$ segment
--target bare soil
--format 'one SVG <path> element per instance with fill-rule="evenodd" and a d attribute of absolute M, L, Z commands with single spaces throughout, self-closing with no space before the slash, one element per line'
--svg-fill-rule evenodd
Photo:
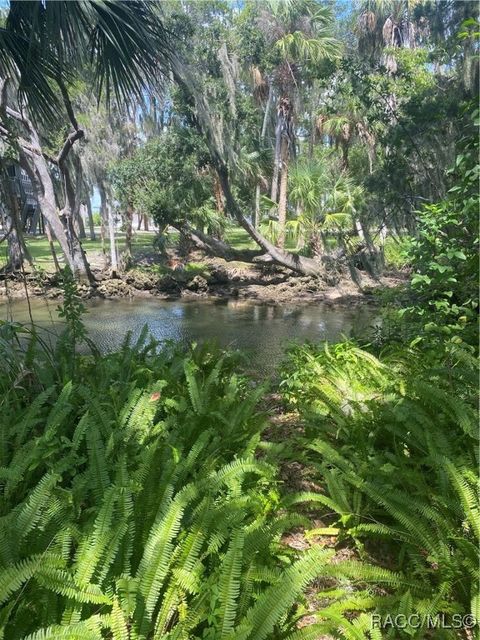
<path fill-rule="evenodd" d="M 104 298 L 142 297 L 166 299 L 225 298 L 245 299 L 261 303 L 306 303 L 316 301 L 331 303 L 354 303 L 374 301 L 374 292 L 380 289 L 396 287 L 405 282 L 406 274 L 399 272 L 386 272 L 380 279 L 374 279 L 365 272 L 356 270 L 358 283 L 354 283 L 348 269 L 343 268 L 327 271 L 318 277 L 301 276 L 281 267 L 241 262 L 228 262 L 220 258 L 206 257 L 199 253 L 194 253 L 186 260 L 175 254 L 168 256 L 162 265 L 153 262 L 150 256 L 145 256 L 136 266 L 117 277 L 112 278 L 107 270 L 94 261 L 92 265 L 96 281 L 93 285 L 79 284 L 80 295 L 85 298 L 97 297 Z M 12 274 L 0 280 L 0 298 L 24 298 L 28 296 L 44 296 L 50 298 L 61 298 L 62 292 L 58 274 L 37 274 L 31 273 Z"/>

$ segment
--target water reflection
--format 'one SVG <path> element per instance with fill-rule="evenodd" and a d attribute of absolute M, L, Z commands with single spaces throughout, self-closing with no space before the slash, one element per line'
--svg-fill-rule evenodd
<path fill-rule="evenodd" d="M 91 336 L 103 351 L 113 350 L 121 344 L 127 331 L 131 330 L 134 338 L 138 336 L 143 326 L 147 324 L 152 335 L 159 340 L 174 340 L 183 343 L 208 341 L 217 341 L 221 346 L 240 348 L 249 352 L 249 361 L 253 368 L 263 372 L 271 370 L 278 362 L 287 345 L 293 341 L 335 341 L 341 337 L 361 334 L 375 321 L 375 312 L 371 307 L 365 306 L 335 308 L 319 303 L 304 305 L 285 304 L 280 306 L 254 304 L 246 301 L 198 302 L 136 300 L 94 300 L 87 303 L 88 313 L 85 321 Z M 50 328 L 59 326 L 58 316 L 56 312 L 57 303 L 34 299 L 31 303 L 34 322 L 41 326 Z M 0 306 L 0 318 L 25 322 L 29 320 L 28 307 L 23 300 Z"/>

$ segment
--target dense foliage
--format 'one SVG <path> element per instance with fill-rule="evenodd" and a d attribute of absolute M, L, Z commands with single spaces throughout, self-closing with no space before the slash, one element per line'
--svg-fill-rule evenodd
<path fill-rule="evenodd" d="M 12 322 L 0 323 L 0 640 L 317 640 L 324 637 L 346 640 L 473 639 L 480 617 L 478 582 L 480 518 L 478 491 L 478 110 L 478 8 L 473 2 L 445 1 L 370 0 L 356 4 L 296 0 L 228 2 L 12 1 L 0 28 L 0 211 L 12 269 L 23 269 L 28 252 L 18 198 L 8 168 L 22 165 L 45 217 L 50 250 L 63 287 L 63 334 L 56 336 Z M 86 332 L 77 278 L 95 279 L 82 246 L 82 202 L 88 208 L 92 191 L 98 190 L 103 254 L 108 230 L 113 276 L 131 264 L 132 220 L 155 220 L 160 248 L 171 226 L 207 252 L 238 258 L 222 237 L 228 225 L 238 224 L 269 261 L 288 270 L 328 281 L 328 269 L 348 272 L 358 284 L 363 271 L 378 279 L 386 268 L 411 268 L 406 285 L 394 291 L 369 342 L 295 346 L 289 351 L 272 389 L 246 373 L 243 356 L 208 346 L 157 345 L 145 330 L 134 345 L 128 335 L 118 352 L 102 355 Z M 372 615 L 415 617 L 421 625 L 374 627 Z M 128 261 L 117 259 L 115 210 L 121 213 Z M 444 624 L 431 629 L 426 621 L 437 615 Z M 90 234 L 96 235 L 90 206 Z"/>
<path fill-rule="evenodd" d="M 353 608 L 347 584 L 354 584 L 363 570 L 355 563 L 336 564 L 333 551 L 315 547 L 297 559 L 297 552 L 281 544 L 282 533 L 307 521 L 284 505 L 273 460 L 258 456 L 265 419 L 255 408 L 264 388 L 253 388 L 249 380 L 236 372 L 239 357 L 197 348 L 186 354 L 171 346 L 158 353 L 155 343 L 145 342 L 145 332 L 136 345 L 125 344 L 118 353 L 107 356 L 78 356 L 73 379 L 71 367 L 58 366 L 60 352 L 74 337 L 58 342 L 57 352 L 35 348 L 36 335 L 30 336 L 27 355 L 13 346 L 24 330 L 7 324 L 2 327 L 2 350 L 9 353 L 11 368 L 2 374 L 2 443 L 1 464 L 2 496 L 0 568 L 1 624 L 4 638 L 164 638 L 309 638 L 294 628 L 303 608 L 298 608 L 303 589 L 315 578 L 342 580 L 334 596 L 348 608 Z M 402 580 L 396 573 L 365 568 L 365 580 L 376 579 L 395 588 Z M 328 611 L 322 627 L 331 628 Z M 74 309 L 66 312 L 73 320 Z"/>
<path fill-rule="evenodd" d="M 306 422 L 305 437 L 298 440 L 294 455 L 303 460 L 313 477 L 325 487 L 325 494 L 304 494 L 302 500 L 324 505 L 334 528 L 329 530 L 356 547 L 361 557 L 403 572 L 409 579 L 408 587 L 387 600 L 387 611 L 406 614 L 471 613 L 478 618 L 478 577 L 480 522 L 477 488 L 478 443 L 476 378 L 478 362 L 464 349 L 451 345 L 442 356 L 398 348 L 380 359 L 352 344 L 345 343 L 330 347 L 300 346 L 291 353 L 282 384 L 285 397 L 299 409 Z M 447 631 L 435 637 L 456 637 Z M 313 529 L 309 535 L 321 535 L 322 531 Z M 422 630 L 411 637 L 424 637 Z"/>
<path fill-rule="evenodd" d="M 477 296 L 478 274 L 478 189 L 479 175 L 478 152 L 478 139 L 472 131 L 470 136 L 463 139 L 463 149 L 456 159 L 455 165 L 450 171 L 452 185 L 444 200 L 424 207 L 419 213 L 419 233 L 411 245 L 410 258 L 414 272 L 411 282 L 414 304 L 404 310 L 407 318 L 413 321 L 420 319 L 423 330 L 431 334 L 440 333 L 456 341 L 464 340 L 475 345 L 478 319 L 478 300 Z M 478 128 L 478 112 L 474 112 L 475 127 Z"/>

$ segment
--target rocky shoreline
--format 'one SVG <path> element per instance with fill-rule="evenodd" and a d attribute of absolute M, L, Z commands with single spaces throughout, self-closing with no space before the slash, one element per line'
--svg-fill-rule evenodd
<path fill-rule="evenodd" d="M 243 263 L 233 263 L 218 259 L 211 259 L 198 268 L 171 269 L 162 273 L 151 266 L 131 269 L 120 277 L 112 278 L 108 273 L 101 271 L 95 273 L 96 282 L 93 286 L 83 282 L 78 285 L 80 296 L 85 299 L 94 298 L 112 299 L 120 298 L 197 299 L 247 299 L 254 302 L 273 303 L 291 302 L 302 303 L 317 301 L 337 303 L 374 302 L 373 292 L 377 289 L 396 286 L 403 281 L 402 274 L 387 274 L 377 281 L 362 272 L 360 288 L 345 274 L 327 274 L 322 277 L 309 277 L 297 275 L 277 266 L 260 266 Z M 5 279 L 0 287 L 0 300 L 17 299 L 40 296 L 50 299 L 61 299 L 62 293 L 58 274 L 38 274 L 12 275 Z"/>

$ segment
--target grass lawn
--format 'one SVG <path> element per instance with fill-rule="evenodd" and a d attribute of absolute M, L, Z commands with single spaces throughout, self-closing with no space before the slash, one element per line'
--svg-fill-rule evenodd
<path fill-rule="evenodd" d="M 257 248 L 256 243 L 252 240 L 248 234 L 243 228 L 235 226 L 236 227 L 231 226 L 226 230 L 225 239 L 233 248 L 238 250 L 253 249 Z M 296 241 L 287 235 L 285 247 L 288 251 L 296 251 Z"/>
<path fill-rule="evenodd" d="M 27 246 L 37 267 L 46 271 L 54 271 L 54 266 L 47 238 L 43 235 L 33 236 L 26 235 L 26 240 Z M 134 255 L 142 252 L 151 248 L 155 236 L 155 232 L 144 232 L 140 231 L 134 233 L 132 241 L 132 248 Z M 102 245 L 99 231 L 96 240 L 82 239 L 82 245 L 88 257 L 93 253 L 98 255 L 102 250 Z M 117 247 L 119 251 L 123 250 L 125 243 L 125 233 L 116 232 Z M 0 257 L 0 267 L 6 263 L 7 255 L 6 242 Z M 60 264 L 63 264 L 63 257 L 58 242 L 54 242 Z M 107 237 L 106 244 L 106 251 L 109 252 L 109 242 Z"/>
<path fill-rule="evenodd" d="M 30 236 L 26 235 L 26 242 L 35 263 L 38 268 L 48 272 L 54 272 L 54 266 L 46 236 Z M 249 236 L 245 230 L 236 226 L 231 226 L 226 230 L 225 239 L 236 250 L 255 249 L 257 245 Z M 156 232 L 135 231 L 132 240 L 132 247 L 134 258 L 151 249 Z M 102 250 L 100 235 L 98 230 L 96 240 L 83 239 L 82 244 L 88 258 L 92 259 L 94 253 L 97 260 Z M 0 268 L 7 263 L 7 242 L 0 246 Z M 122 252 L 125 242 L 125 234 L 117 231 L 116 236 L 118 250 Z M 178 232 L 171 232 L 169 236 L 169 241 L 172 245 L 178 241 Z M 60 264 L 63 264 L 63 257 L 59 245 L 55 241 L 55 246 Z M 287 237 L 286 248 L 290 250 L 295 250 L 295 242 Z M 109 242 L 107 237 L 106 242 L 106 251 L 109 252 Z"/>

